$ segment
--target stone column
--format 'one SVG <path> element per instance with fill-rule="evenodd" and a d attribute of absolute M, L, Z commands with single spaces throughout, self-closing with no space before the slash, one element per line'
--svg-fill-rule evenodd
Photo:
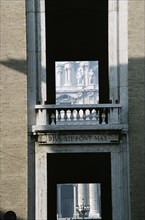
<path fill-rule="evenodd" d="M 78 206 L 82 205 L 82 203 L 84 199 L 84 184 L 78 184 Z"/>
<path fill-rule="evenodd" d="M 84 66 L 85 74 L 85 84 L 87 87 L 88 84 L 88 80 L 89 82 L 88 78 L 89 78 L 88 72 L 89 74 L 89 61 L 85 61 L 87 62 L 84 62 Z"/>
<path fill-rule="evenodd" d="M 62 217 L 61 210 L 61 186 L 60 183 L 57 187 L 57 217 L 60 218 Z"/>
<path fill-rule="evenodd" d="M 83 210 L 85 210 L 84 216 L 87 217 L 88 217 L 89 213 L 89 209 L 88 211 L 89 207 L 89 184 L 78 184 L 78 206 L 80 211 Z"/>
<path fill-rule="evenodd" d="M 88 195 L 89 197 L 88 192 L 88 184 L 78 184 L 78 204 L 80 207 L 83 203 L 86 207 L 86 205 L 90 205 L 88 203 Z"/>
<path fill-rule="evenodd" d="M 62 67 L 61 66 L 57 64 L 56 71 L 56 86 L 61 86 L 61 84 L 62 78 L 61 80 L 62 74 Z"/>
<path fill-rule="evenodd" d="M 98 184 L 89 184 L 89 188 L 90 202 L 90 210 L 89 217 L 93 218 L 98 217 L 100 217 L 100 212 L 99 214 L 100 210 L 99 212 L 100 208 L 99 209 L 100 203 L 99 205 L 100 201 Z"/>
<path fill-rule="evenodd" d="M 77 215 L 76 210 L 76 203 L 77 205 L 76 201 L 77 203 L 76 198 L 77 193 L 76 195 L 76 189 L 77 185 L 75 184 L 73 184 L 73 198 L 74 204 L 73 202 L 74 206 L 74 211 L 73 216 L 75 219 Z"/>

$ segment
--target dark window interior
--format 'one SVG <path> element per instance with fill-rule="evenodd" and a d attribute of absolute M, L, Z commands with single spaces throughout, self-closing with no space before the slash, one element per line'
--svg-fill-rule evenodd
<path fill-rule="evenodd" d="M 45 2 L 46 6 L 46 55 L 47 63 L 46 61 L 47 71 L 47 103 L 51 104 L 55 104 L 55 61 L 73 61 L 78 60 L 83 61 L 99 60 L 99 103 L 107 103 L 109 98 L 108 73 L 108 0 L 103 0 L 99 1 L 91 0 L 87 1 L 79 0 L 67 1 L 69 0 L 49 0 Z"/>
<path fill-rule="evenodd" d="M 57 192 L 56 188 L 57 184 L 68 183 L 101 183 L 101 194 L 102 220 L 112 220 L 112 216 L 111 187 L 111 160 L 110 153 L 52 153 L 47 155 L 47 176 L 48 174 L 47 183 L 47 188 L 48 196 L 47 194 L 48 201 L 47 199 L 48 209 L 48 220 L 56 220 L 57 198 Z"/>

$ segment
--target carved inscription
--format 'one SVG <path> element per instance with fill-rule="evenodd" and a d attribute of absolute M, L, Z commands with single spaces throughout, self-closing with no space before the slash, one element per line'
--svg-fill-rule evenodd
<path fill-rule="evenodd" d="M 38 142 L 42 144 L 86 144 L 103 143 L 114 143 L 119 142 L 119 139 L 118 134 L 107 134 L 91 135 L 93 134 L 87 135 L 76 135 L 72 134 L 72 135 L 49 134 L 45 134 L 38 137 Z"/>

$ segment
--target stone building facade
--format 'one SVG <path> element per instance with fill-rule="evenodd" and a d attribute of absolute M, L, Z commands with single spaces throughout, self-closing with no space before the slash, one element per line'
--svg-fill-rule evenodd
<path fill-rule="evenodd" d="M 119 0 L 108 1 L 108 53 L 109 93 L 108 102 L 102 98 L 105 90 L 102 84 L 103 80 L 101 74 L 106 71 L 102 65 L 103 56 L 101 52 L 96 59 L 95 45 L 92 47 L 93 57 L 89 57 L 78 51 L 75 61 L 73 53 L 68 52 L 68 59 L 64 54 L 71 49 L 64 45 L 64 53 L 56 52 L 55 41 L 60 50 L 64 31 L 69 35 L 73 29 L 66 26 L 58 31 L 60 38 L 60 43 L 55 37 L 50 36 L 52 46 L 48 42 L 48 27 L 52 28 L 48 20 L 50 14 L 55 14 L 55 4 L 59 4 L 56 11 L 61 15 L 61 10 L 66 7 L 68 11 L 74 10 L 74 5 L 61 5 L 56 1 L 45 4 L 45 0 L 15 0 L 7 1 L 1 0 L 1 48 L 0 101 L 1 106 L 0 117 L 1 123 L 0 132 L 1 136 L 0 173 L 0 218 L 3 220 L 6 212 L 11 210 L 15 212 L 19 220 L 57 219 L 58 207 L 57 186 L 65 184 L 80 187 L 100 185 L 101 191 L 101 210 L 98 215 L 94 216 L 94 219 L 119 220 L 143 220 L 145 216 L 145 177 L 144 173 L 145 161 L 145 42 L 144 38 L 145 28 L 145 0 Z M 64 78 L 64 83 L 66 87 L 60 88 L 61 79 L 57 75 L 58 91 L 54 91 L 49 79 L 54 83 L 53 73 L 49 78 L 46 73 L 51 72 L 56 74 L 54 62 L 55 56 L 57 62 L 63 61 L 80 62 L 81 68 L 81 61 L 90 62 L 92 59 L 98 61 L 99 71 L 95 81 L 88 80 L 89 88 L 89 94 L 95 94 L 94 102 L 91 96 L 75 104 L 74 100 L 75 96 L 70 87 L 70 82 L 77 88 L 82 87 L 81 77 L 73 79 L 68 82 L 69 77 Z M 94 40 L 96 36 L 86 31 L 83 39 L 78 27 L 78 37 L 77 48 L 82 41 L 90 54 L 91 50 L 86 46 L 87 38 Z M 83 205 L 93 207 L 96 199 L 90 196 L 89 204 L 74 203 L 73 213 Z M 78 9 L 93 10 L 90 5 L 78 6 L 76 14 Z M 65 106 L 59 99 L 62 94 L 65 99 Z M 53 96 L 58 98 L 58 106 L 54 101 Z M 76 214 L 76 217 L 81 219 L 83 217 Z M 49 55 L 52 59 L 49 64 Z M 67 71 L 69 69 L 65 62 Z M 57 22 L 53 18 L 57 27 Z M 84 25 L 82 30 L 86 30 Z M 69 168 L 69 173 L 65 167 Z M 95 88 L 92 84 L 96 83 Z M 45 42 L 45 33 L 47 37 Z M 99 43 L 96 47 L 99 48 Z"/>
<path fill-rule="evenodd" d="M 28 178 L 28 161 L 27 152 L 28 154 L 27 145 L 27 84 L 26 43 L 26 24 L 25 1 L 21 0 L 17 1 L 18 0 L 5 1 L 1 0 L 0 3 L 0 70 L 0 151 L 0 215 L 1 219 L 5 213 L 9 211 L 14 211 L 19 219 L 27 219 L 28 202 L 28 186 L 27 182 Z"/>

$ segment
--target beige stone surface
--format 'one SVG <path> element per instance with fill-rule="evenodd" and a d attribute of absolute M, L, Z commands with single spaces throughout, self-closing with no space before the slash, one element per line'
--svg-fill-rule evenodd
<path fill-rule="evenodd" d="M 0 215 L 10 210 L 15 211 L 19 219 L 27 219 L 27 94 L 26 96 L 27 91 L 26 56 L 26 39 L 25 4 L 25 0 L 1 0 L 0 19 L 0 192 L 1 196 L 0 201 Z"/>
<path fill-rule="evenodd" d="M 145 219 L 145 168 L 145 108 L 145 0 L 136 1 L 138 0 L 133 0 L 128 2 L 128 30 L 129 60 L 129 64 L 128 68 L 129 72 L 128 82 L 129 86 L 129 133 L 130 155 L 130 172 L 131 194 L 131 210 L 132 220 L 136 220 L 140 219 L 141 220 Z"/>

